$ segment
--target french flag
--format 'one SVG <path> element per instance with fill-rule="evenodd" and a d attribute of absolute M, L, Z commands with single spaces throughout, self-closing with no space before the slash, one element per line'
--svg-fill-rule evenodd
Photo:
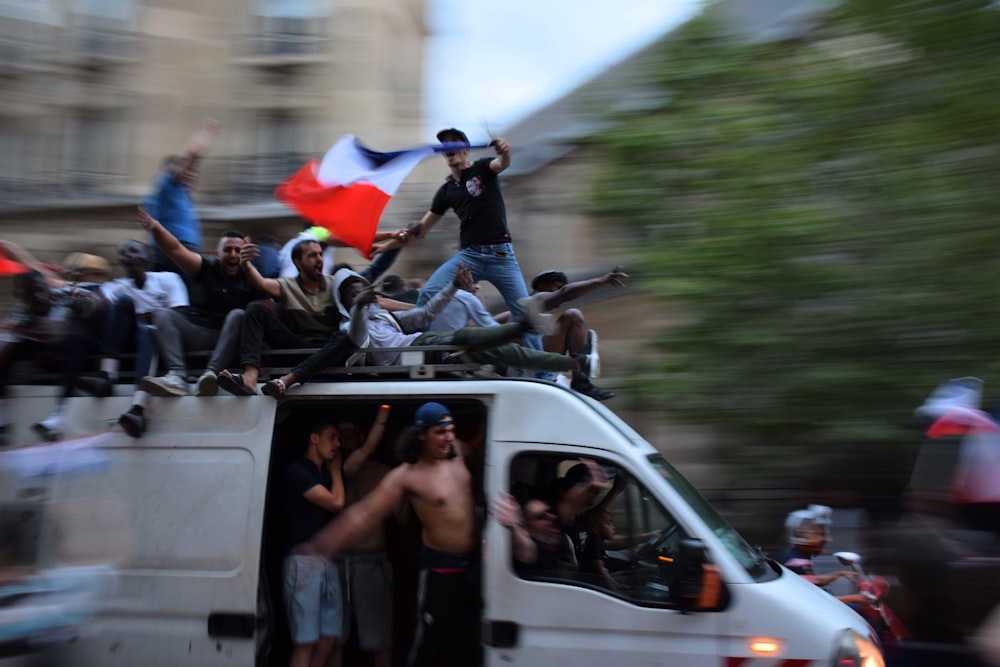
<path fill-rule="evenodd" d="M 484 147 L 488 145 L 468 145 L 460 143 L 445 143 L 386 153 L 377 152 L 365 147 L 354 135 L 346 135 L 337 141 L 320 162 L 313 159 L 295 174 L 279 184 L 275 191 L 275 198 L 296 211 L 304 218 L 328 229 L 333 237 L 358 250 L 366 257 L 370 257 L 376 231 L 383 210 L 402 182 L 419 162 L 437 152 Z"/>

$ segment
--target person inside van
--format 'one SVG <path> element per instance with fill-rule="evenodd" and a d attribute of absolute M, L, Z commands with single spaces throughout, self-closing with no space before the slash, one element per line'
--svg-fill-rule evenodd
<path fill-rule="evenodd" d="M 620 592 L 625 592 L 627 587 L 615 580 L 611 575 L 606 566 L 607 557 L 606 544 L 615 534 L 615 528 L 610 511 L 604 507 L 598 507 L 586 512 L 583 517 L 582 522 L 586 535 L 581 546 L 578 558 L 580 572 L 590 576 L 591 580 L 613 591 Z"/>
<path fill-rule="evenodd" d="M 412 667 L 437 667 L 449 648 L 455 653 L 456 665 L 477 665 L 481 663 L 479 636 L 480 608 L 478 573 L 479 526 L 476 517 L 471 473 L 466 464 L 467 454 L 455 436 L 455 421 L 448 408 L 436 402 L 427 402 L 417 409 L 412 427 L 404 432 L 400 440 L 400 450 L 404 462 L 390 471 L 374 490 L 297 548 L 295 552 L 329 557 L 339 555 L 373 524 L 384 520 L 408 500 L 422 524 L 417 625 L 408 663 Z"/>
<path fill-rule="evenodd" d="M 623 475 L 616 475 L 613 482 L 609 482 L 607 475 L 601 465 L 590 459 L 583 458 L 566 471 L 565 475 L 554 481 L 551 494 L 553 507 L 563 531 L 569 536 L 578 558 L 583 545 L 585 534 L 583 523 L 584 514 L 590 509 L 607 508 L 624 490 L 625 479 Z M 601 493 L 606 490 L 605 496 L 601 497 Z"/>
<path fill-rule="evenodd" d="M 516 571 L 524 577 L 541 576 L 568 577 L 577 572 L 576 558 L 571 543 L 560 527 L 556 515 L 545 501 L 538 499 L 530 499 L 524 504 L 523 511 L 514 497 L 502 491 L 493 507 L 493 513 L 499 523 L 510 530 Z"/>
<path fill-rule="evenodd" d="M 356 621 L 358 644 L 361 651 L 372 653 L 372 667 L 388 667 L 392 664 L 393 612 L 392 600 L 393 591 L 391 562 L 386 551 L 386 530 L 384 521 L 370 524 L 365 533 L 355 540 L 350 551 L 344 553 L 337 560 L 344 583 L 344 642 L 350 635 L 352 624 Z M 381 405 L 373 423 L 367 433 L 353 421 L 337 422 L 337 427 L 344 457 L 343 472 L 347 507 L 359 501 L 374 489 L 390 470 L 386 464 L 373 458 L 384 433 L 390 409 L 390 405 Z M 334 647 L 333 665 L 343 665 L 343 640 Z"/>
<path fill-rule="evenodd" d="M 306 667 L 325 664 L 343 632 L 343 600 L 338 565 L 334 560 L 315 555 L 295 553 L 294 546 L 306 543 L 344 508 L 345 490 L 342 476 L 339 434 L 332 424 L 319 421 L 310 426 L 305 454 L 286 469 L 283 488 L 285 515 L 290 549 L 283 562 L 284 594 L 293 649 L 290 661 L 290 667 Z"/>

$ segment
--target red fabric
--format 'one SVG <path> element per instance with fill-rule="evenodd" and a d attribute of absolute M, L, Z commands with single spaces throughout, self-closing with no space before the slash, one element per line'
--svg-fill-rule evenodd
<path fill-rule="evenodd" d="M 10 276 L 28 272 L 29 268 L 23 264 L 7 258 L 0 255 L 0 276 Z"/>
<path fill-rule="evenodd" d="M 316 176 L 320 163 L 314 159 L 278 186 L 275 191 L 275 198 L 297 211 L 302 217 L 328 229 L 333 237 L 358 250 L 366 257 L 370 258 L 375 235 L 381 215 L 390 198 L 388 194 L 367 182 L 356 182 L 347 186 L 325 186 L 318 181 Z"/>

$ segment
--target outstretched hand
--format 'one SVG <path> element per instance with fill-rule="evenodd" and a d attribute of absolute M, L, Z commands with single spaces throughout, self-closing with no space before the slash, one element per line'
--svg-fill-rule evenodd
<path fill-rule="evenodd" d="M 624 280 L 628 278 L 628 275 L 623 271 L 623 267 L 617 265 L 613 270 L 607 273 L 604 277 L 605 283 L 615 287 L 625 287 Z"/>
<path fill-rule="evenodd" d="M 138 207 L 139 221 L 144 231 L 151 233 L 162 224 L 150 215 L 141 207 Z"/>
<path fill-rule="evenodd" d="M 259 256 L 259 251 L 257 245 L 251 242 L 251 238 L 248 236 L 244 238 L 244 244 L 240 249 L 240 262 L 242 266 L 249 263 L 254 259 Z"/>
<path fill-rule="evenodd" d="M 523 524 L 523 517 L 521 509 L 516 500 L 509 494 L 503 491 L 500 491 L 497 499 L 493 506 L 492 512 L 498 523 L 507 528 L 512 528 Z"/>
<path fill-rule="evenodd" d="M 471 268 L 465 266 L 460 262 L 459 262 L 453 284 L 460 289 L 468 291 L 472 291 L 474 283 L 472 276 Z"/>

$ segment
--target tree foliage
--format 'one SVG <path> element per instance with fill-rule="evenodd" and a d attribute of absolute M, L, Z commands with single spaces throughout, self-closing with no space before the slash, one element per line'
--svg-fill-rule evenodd
<path fill-rule="evenodd" d="M 828 462 L 827 452 L 868 464 L 879 461 L 904 469 L 916 439 L 909 417 L 937 383 L 951 376 L 976 375 L 990 383 L 1000 369 L 1000 316 L 997 312 L 1000 199 L 996 170 L 1000 149 L 1000 10 L 985 2 L 932 0 L 856 1 L 843 2 L 806 35 L 782 43 L 740 44 L 726 38 L 708 13 L 669 37 L 648 72 L 648 84 L 662 88 L 666 102 L 656 111 L 625 117 L 597 141 L 607 161 L 595 190 L 595 213 L 620 222 L 634 244 L 633 265 L 646 291 L 670 298 L 664 307 L 679 309 L 683 324 L 664 330 L 651 342 L 660 361 L 634 369 L 636 395 L 686 421 L 716 425 L 742 443 L 733 456 L 762 470 L 789 456 Z"/>

